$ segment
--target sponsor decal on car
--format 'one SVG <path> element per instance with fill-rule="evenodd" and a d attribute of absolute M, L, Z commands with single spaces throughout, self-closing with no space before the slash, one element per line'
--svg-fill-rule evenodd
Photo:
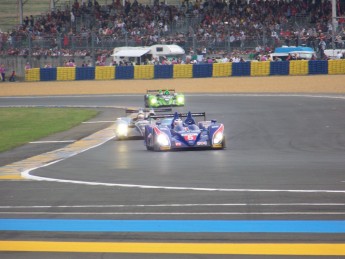
<path fill-rule="evenodd" d="M 196 133 L 191 133 L 187 134 L 181 134 L 185 140 L 186 141 L 195 141 L 197 137 L 198 134 Z"/>
<path fill-rule="evenodd" d="M 203 146 L 207 145 L 207 141 L 200 141 L 195 144 L 198 146 Z"/>

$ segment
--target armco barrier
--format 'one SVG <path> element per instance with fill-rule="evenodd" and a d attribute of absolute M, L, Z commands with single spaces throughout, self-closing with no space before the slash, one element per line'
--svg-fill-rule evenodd
<path fill-rule="evenodd" d="M 270 62 L 266 61 L 260 62 L 225 63 L 203 64 L 154 65 L 132 66 L 120 66 L 116 67 L 110 66 L 84 67 L 79 67 L 37 68 L 29 69 L 25 71 L 25 81 L 44 81 L 67 80 L 89 80 L 138 79 L 184 78 L 228 77 L 237 76 L 263 76 L 286 75 L 307 75 L 328 74 L 330 75 L 341 74 L 345 75 L 345 59 L 337 60 L 322 61 L 324 60 L 308 61 L 303 60 L 297 61 L 286 61 Z"/>

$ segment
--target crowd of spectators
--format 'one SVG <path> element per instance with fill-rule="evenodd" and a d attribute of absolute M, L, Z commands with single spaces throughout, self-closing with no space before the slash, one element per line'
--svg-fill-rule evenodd
<path fill-rule="evenodd" d="M 249 4 L 245 1 L 229 1 L 228 5 L 224 0 L 186 0 L 179 6 L 168 5 L 157 0 L 151 6 L 141 4 L 136 0 L 125 0 L 124 6 L 120 0 L 114 0 L 112 4 L 103 7 L 95 0 L 74 0 L 73 5 L 62 10 L 52 11 L 43 16 L 35 17 L 25 17 L 24 22 L 17 28 L 5 33 L 0 33 L 0 47 L 1 55 L 38 56 L 92 56 L 92 49 L 96 50 L 95 56 L 103 55 L 110 56 L 113 48 L 116 44 L 128 42 L 137 46 L 159 44 L 177 44 L 185 48 L 189 55 L 191 51 L 207 55 L 214 54 L 225 56 L 231 51 L 231 57 L 245 54 L 256 53 L 256 48 L 260 46 L 260 52 L 268 52 L 281 45 L 302 45 L 309 46 L 318 51 L 320 47 L 319 43 L 323 40 L 327 48 L 331 48 L 333 30 L 332 23 L 332 10 L 331 1 L 296 0 L 286 1 L 273 1 L 251 0 Z M 345 48 L 345 19 L 341 17 L 338 21 L 338 29 L 335 33 L 335 48 Z M 345 15 L 344 1 L 339 1 L 337 8 L 338 16 Z M 29 36 L 31 47 L 22 44 Z"/>

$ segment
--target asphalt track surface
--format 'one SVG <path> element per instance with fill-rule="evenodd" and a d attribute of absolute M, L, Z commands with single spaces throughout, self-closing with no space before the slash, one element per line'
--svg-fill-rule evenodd
<path fill-rule="evenodd" d="M 269 244 L 273 243 L 296 244 L 344 244 L 345 190 L 345 95 L 260 95 L 192 94 L 186 96 L 186 107 L 175 109 L 180 111 L 207 112 L 207 119 L 216 119 L 225 125 L 227 149 L 214 151 L 147 152 L 142 140 L 120 141 L 110 140 L 99 146 L 59 162 L 31 171 L 29 175 L 53 179 L 55 181 L 36 181 L 32 180 L 0 181 L 0 220 L 16 219 L 19 226 L 17 231 L 0 231 L 1 240 L 14 241 L 95 242 L 184 243 L 206 243 Z M 109 107 L 139 107 L 143 105 L 143 95 L 39 97 L 1 98 L 0 106 L 24 105 L 93 107 L 104 111 L 90 122 L 66 133 L 60 133 L 44 140 L 76 140 L 103 128 L 110 126 L 115 118 L 123 114 L 122 110 Z M 229 258 L 268 258 L 270 254 L 248 255 L 167 254 L 123 253 L 73 253 L 1 252 L 1 258 Z M 140 223 L 147 222 L 162 222 L 163 232 L 155 226 L 141 231 L 91 231 L 81 224 L 91 222 L 79 220 L 136 220 Z M 24 146 L 13 151 L 0 154 L 0 165 L 5 165 L 27 157 L 63 147 L 68 143 L 37 143 Z M 20 226 L 35 220 L 77 220 L 68 232 L 56 222 L 51 224 L 54 231 L 47 231 L 50 222 L 37 221 L 42 224 L 40 231 L 20 230 Z M 187 231 L 187 225 L 199 220 L 213 224 L 218 221 L 224 223 L 223 228 L 233 229 L 236 222 L 237 231 L 212 231 L 212 227 L 202 226 L 204 231 L 194 231 L 191 225 Z M 250 230 L 245 230 L 251 222 L 259 223 Z M 317 223 L 318 231 L 312 226 L 308 229 L 308 223 Z M 176 228 L 170 231 L 164 231 L 164 227 Z M 293 250 L 286 257 L 294 257 Z M 66 222 L 59 223 L 68 228 Z M 293 225 L 296 231 L 289 231 Z M 10 221 L 1 221 L 0 225 Z M 313 258 L 318 258 L 317 251 Z M 182 226 L 175 223 L 182 222 Z M 273 226 L 275 222 L 280 226 Z"/>

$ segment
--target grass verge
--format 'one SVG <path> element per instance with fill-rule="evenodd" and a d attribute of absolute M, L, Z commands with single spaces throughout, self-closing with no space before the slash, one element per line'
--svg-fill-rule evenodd
<path fill-rule="evenodd" d="M 29 142 L 37 140 L 55 133 L 67 130 L 97 115 L 99 111 L 74 108 L 0 108 L 0 152 L 6 151 Z"/>

